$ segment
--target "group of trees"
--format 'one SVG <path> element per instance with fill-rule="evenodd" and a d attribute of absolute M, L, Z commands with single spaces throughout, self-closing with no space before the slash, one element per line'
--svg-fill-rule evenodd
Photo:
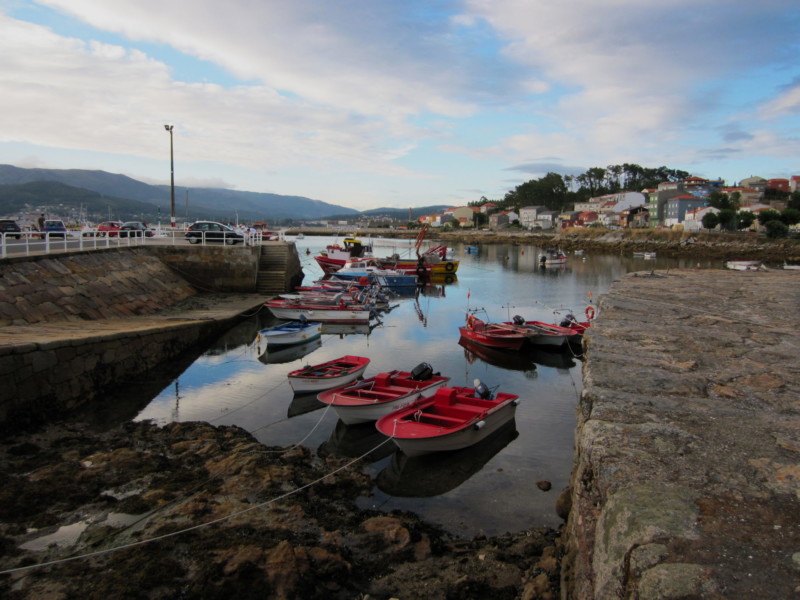
<path fill-rule="evenodd" d="M 570 209 L 577 202 L 583 202 L 595 196 L 616 193 L 627 190 L 638 190 L 657 187 L 659 183 L 670 181 L 681 181 L 691 175 L 687 172 L 666 167 L 650 168 L 626 163 L 621 165 L 610 165 L 604 168 L 594 167 L 579 175 L 562 175 L 551 171 L 541 178 L 528 181 L 507 192 L 503 200 L 498 203 L 503 210 L 517 210 L 523 206 L 537 205 L 546 206 L 549 210 L 562 211 Z M 470 204 L 477 205 L 481 204 L 487 200 L 482 197 L 480 201 Z"/>

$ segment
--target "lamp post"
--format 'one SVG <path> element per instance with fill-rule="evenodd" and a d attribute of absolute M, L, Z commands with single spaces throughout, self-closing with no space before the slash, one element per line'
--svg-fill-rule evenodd
<path fill-rule="evenodd" d="M 165 124 L 164 127 L 169 133 L 170 137 L 170 159 L 171 181 L 171 202 L 170 219 L 171 227 L 174 229 L 176 225 L 175 210 L 175 200 L 174 177 L 173 139 L 173 131 L 174 125 L 169 125 Z"/>

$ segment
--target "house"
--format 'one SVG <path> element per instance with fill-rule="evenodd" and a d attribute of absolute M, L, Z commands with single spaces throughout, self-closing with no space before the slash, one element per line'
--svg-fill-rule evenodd
<path fill-rule="evenodd" d="M 480 212 L 487 215 L 497 211 L 498 207 L 496 203 L 491 202 L 487 202 L 480 206 Z"/>
<path fill-rule="evenodd" d="M 699 232 L 705 229 L 702 224 L 702 220 L 705 215 L 709 213 L 719 214 L 719 209 L 708 206 L 689 210 L 686 212 L 683 224 L 685 232 Z"/>
<path fill-rule="evenodd" d="M 766 189 L 775 189 L 783 192 L 790 193 L 790 183 L 789 179 L 781 178 L 775 178 L 767 180 L 766 185 Z"/>
<path fill-rule="evenodd" d="M 761 177 L 757 176 L 751 176 L 751 177 L 744 179 L 739 182 L 739 186 L 745 188 L 751 188 L 758 191 L 763 192 L 766 188 L 767 180 Z"/>
<path fill-rule="evenodd" d="M 504 212 L 489 215 L 489 223 L 490 227 L 496 228 L 510 224 L 508 212 Z"/>
<path fill-rule="evenodd" d="M 533 229 L 536 224 L 537 217 L 539 213 L 548 210 L 545 206 L 536 205 L 538 206 L 530 206 L 522 207 L 519 212 L 519 221 L 522 226 L 527 229 Z"/>
<path fill-rule="evenodd" d="M 622 228 L 647 228 L 649 221 L 649 210 L 644 206 L 639 206 L 625 209 L 620 212 L 620 219 L 619 223 Z"/>
<path fill-rule="evenodd" d="M 678 225 L 682 225 L 685 219 L 686 213 L 691 210 L 702 207 L 706 205 L 706 201 L 689 194 L 685 194 L 680 196 L 669 199 L 666 204 L 666 208 L 664 224 L 668 227 L 672 227 Z"/>
<path fill-rule="evenodd" d="M 581 213 L 578 211 L 568 211 L 570 212 L 565 212 L 558 215 L 558 221 L 562 230 L 571 227 L 578 226 L 579 222 L 579 218 Z"/>
<path fill-rule="evenodd" d="M 583 211 L 579 213 L 578 222 L 578 226 L 587 226 L 593 224 L 597 222 L 599 217 L 598 213 L 595 211 Z"/>
<path fill-rule="evenodd" d="M 543 230 L 554 229 L 559 214 L 555 211 L 544 210 L 539 212 L 535 221 L 534 228 L 538 227 Z"/>

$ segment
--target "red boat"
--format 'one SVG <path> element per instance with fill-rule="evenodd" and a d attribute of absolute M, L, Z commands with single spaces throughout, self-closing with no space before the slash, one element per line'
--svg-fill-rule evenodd
<path fill-rule="evenodd" d="M 318 400 L 333 407 L 341 420 L 348 425 L 372 421 L 401 408 L 411 405 L 421 398 L 433 395 L 437 389 L 443 386 L 450 378 L 434 373 L 428 363 L 420 363 L 411 372 L 395 371 L 385 372 L 359 382 L 322 392 L 318 396 Z"/>
<path fill-rule="evenodd" d="M 439 389 L 433 397 L 380 418 L 376 423 L 377 430 L 390 437 L 406 456 L 416 456 L 432 452 L 458 450 L 472 445 L 487 437 L 514 417 L 518 400 L 518 395 L 506 393 L 493 394 L 476 378 L 474 388 L 464 387 L 449 387 Z"/>
<path fill-rule="evenodd" d="M 361 377 L 370 362 L 369 358 L 351 355 L 347 355 L 316 365 L 307 365 L 302 368 L 287 373 L 290 384 L 295 393 L 319 392 L 347 384 Z"/>
<path fill-rule="evenodd" d="M 519 349 L 530 335 L 530 331 L 511 323 L 487 323 L 472 314 L 468 314 L 466 326 L 459 327 L 459 332 L 463 338 L 482 345 L 496 348 Z"/>

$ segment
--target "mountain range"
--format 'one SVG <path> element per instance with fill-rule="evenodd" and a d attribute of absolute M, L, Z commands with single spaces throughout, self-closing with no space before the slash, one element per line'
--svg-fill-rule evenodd
<path fill-rule="evenodd" d="M 170 186 L 148 184 L 123 175 L 98 170 L 21 168 L 10 165 L 0 165 L 0 215 L 14 216 L 44 209 L 49 215 L 76 218 L 80 215 L 94 221 L 113 219 L 121 220 L 168 221 L 170 213 Z M 360 211 L 301 196 L 284 195 L 213 188 L 182 188 L 175 189 L 175 213 L 177 219 L 190 221 L 204 219 L 227 222 L 242 221 L 265 221 L 272 224 L 329 219 L 349 219 L 379 215 L 404 221 L 408 219 L 409 209 L 375 209 Z M 411 217 L 443 211 L 447 205 L 414 208 Z"/>

